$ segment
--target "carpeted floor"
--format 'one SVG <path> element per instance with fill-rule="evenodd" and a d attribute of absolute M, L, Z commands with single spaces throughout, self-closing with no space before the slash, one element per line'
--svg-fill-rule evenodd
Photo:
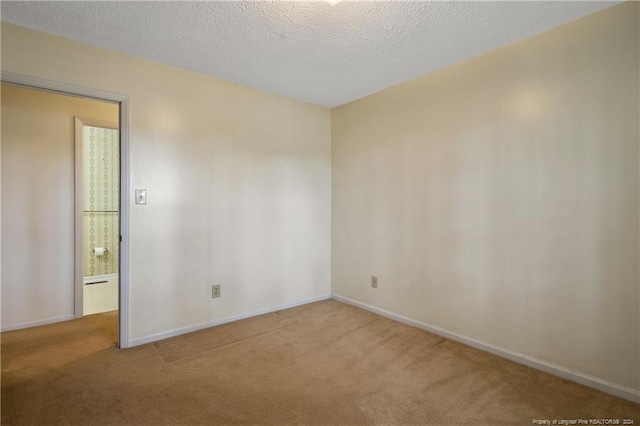
<path fill-rule="evenodd" d="M 115 348 L 117 318 L 115 313 L 94 315 L 78 320 L 2 334 L 2 424 L 32 425 L 158 425 L 171 424 L 208 425 L 241 423 L 330 425 L 350 424 L 532 424 L 533 419 L 632 419 L 640 425 L 640 406 L 514 363 L 335 301 L 328 300 L 232 323 L 148 345 L 125 350 Z"/>

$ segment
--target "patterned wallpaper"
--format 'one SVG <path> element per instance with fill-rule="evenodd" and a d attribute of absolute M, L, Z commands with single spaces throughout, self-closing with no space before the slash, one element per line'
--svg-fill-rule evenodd
<path fill-rule="evenodd" d="M 118 221 L 119 199 L 119 130 L 108 129 L 88 126 L 83 126 L 83 201 L 84 219 L 83 228 L 84 276 L 104 275 L 118 272 L 119 246 L 119 225 Z M 98 257 L 93 252 L 94 247 L 105 247 L 108 251 L 104 256 Z"/>

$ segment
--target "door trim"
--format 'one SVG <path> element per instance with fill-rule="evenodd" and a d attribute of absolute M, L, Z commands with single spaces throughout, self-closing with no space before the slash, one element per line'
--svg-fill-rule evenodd
<path fill-rule="evenodd" d="M 120 245 L 119 293 L 119 305 L 118 344 L 120 348 L 130 347 L 129 330 L 130 306 L 129 308 L 130 292 L 130 195 L 130 99 L 128 95 L 94 89 L 15 73 L 2 71 L 0 77 L 2 83 L 68 95 L 94 99 L 104 101 L 118 103 L 120 116 L 119 124 L 120 130 L 120 234 L 122 238 Z"/>
<path fill-rule="evenodd" d="M 83 168 L 84 160 L 84 149 L 83 126 L 88 126 L 118 130 L 119 126 L 117 123 L 96 119 L 75 116 L 74 121 L 75 166 L 74 175 L 75 184 L 74 187 L 75 199 L 74 214 L 75 221 L 74 225 L 75 231 L 74 260 L 74 310 L 76 319 L 84 316 L 84 234 L 83 192 L 84 182 L 84 172 Z M 117 215 L 120 216 L 120 210 Z"/>

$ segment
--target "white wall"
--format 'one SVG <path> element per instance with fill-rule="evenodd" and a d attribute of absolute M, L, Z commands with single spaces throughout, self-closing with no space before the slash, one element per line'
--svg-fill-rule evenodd
<path fill-rule="evenodd" d="M 126 94 L 131 97 L 131 188 L 147 188 L 148 206 L 131 206 L 130 337 L 134 339 L 330 293 L 330 230 L 331 178 L 330 114 L 329 110 L 190 72 L 111 52 L 11 25 L 2 22 L 2 70 L 102 90 Z M 211 286 L 214 282 L 222 285 L 222 298 L 211 300 Z"/>
<path fill-rule="evenodd" d="M 638 3 L 630 2 L 551 31 L 386 90 L 333 110 L 332 126 L 333 144 L 332 284 L 334 293 L 472 338 L 630 388 L 640 389 L 639 240 L 639 88 Z M 379 275 L 379 289 L 370 288 L 370 275 Z"/>
<path fill-rule="evenodd" d="M 118 123 L 118 105 L 114 104 L 2 85 L 1 101 L 2 203 L 2 322 L 3 329 L 52 320 L 73 318 L 74 312 L 74 116 L 81 116 Z"/>

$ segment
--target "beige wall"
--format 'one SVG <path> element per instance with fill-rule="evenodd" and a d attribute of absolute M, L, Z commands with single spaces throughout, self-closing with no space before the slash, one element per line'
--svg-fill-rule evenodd
<path fill-rule="evenodd" d="M 639 130 L 638 3 L 628 3 L 332 110 L 333 183 L 332 238 L 332 288 L 334 293 L 442 328 L 624 386 L 640 390 L 638 241 L 639 237 Z M 379 275 L 379 289 L 370 288 L 370 275 Z"/>
<path fill-rule="evenodd" d="M 134 339 L 330 293 L 330 229 L 331 181 L 330 110 L 190 72 L 111 52 L 15 26 L 2 23 L 2 70 L 87 87 L 130 95 L 131 102 L 131 187 L 148 189 L 148 204 L 144 206 L 131 205 L 130 337 Z M 222 298 L 211 300 L 211 286 L 214 282 L 222 285 Z"/>
<path fill-rule="evenodd" d="M 27 323 L 74 316 L 74 117 L 79 116 L 114 122 L 118 122 L 118 106 L 114 104 L 2 85 L 1 99 L 2 205 L 2 327 L 12 327 Z"/>

